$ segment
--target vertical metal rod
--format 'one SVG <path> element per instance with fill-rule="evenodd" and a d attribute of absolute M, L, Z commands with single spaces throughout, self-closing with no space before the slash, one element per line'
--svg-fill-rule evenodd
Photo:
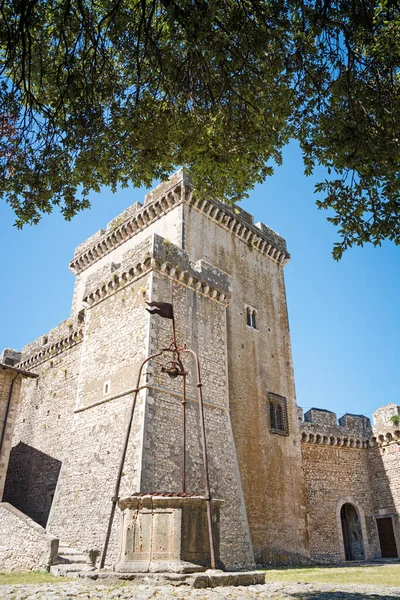
<path fill-rule="evenodd" d="M 182 492 L 185 493 L 186 491 L 186 373 L 183 373 L 182 378 L 182 423 L 183 435 L 182 452 L 183 456 L 182 461 Z"/>
<path fill-rule="evenodd" d="M 184 367 L 180 358 L 180 354 L 178 350 L 176 335 L 176 331 L 174 310 L 172 308 L 172 320 L 173 338 L 172 349 L 177 352 L 173 352 L 173 358 L 177 357 L 177 362 L 183 378 L 182 383 L 182 423 L 183 435 L 182 452 L 183 456 L 182 461 L 182 471 L 181 476 L 182 488 L 182 492 L 186 493 L 186 374 L 184 371 Z M 171 305 L 173 308 L 173 286 L 171 281 Z"/>
<path fill-rule="evenodd" d="M 176 334 L 175 323 L 175 319 L 173 315 L 172 319 L 173 335 L 173 345 L 176 350 L 177 347 Z"/>
<path fill-rule="evenodd" d="M 152 359 L 162 355 L 162 351 L 152 355 L 145 359 L 140 365 L 134 397 L 132 402 L 130 414 L 125 436 L 124 444 L 120 461 L 119 468 L 112 501 L 112 507 L 109 520 L 102 556 L 100 564 L 100 569 L 104 568 L 112 527 L 117 504 L 119 497 L 119 493 L 123 469 L 126 457 L 129 440 L 133 419 L 140 382 L 142 371 L 145 364 Z"/>
<path fill-rule="evenodd" d="M 173 338 L 173 344 L 176 350 L 177 346 L 176 336 L 175 319 L 174 310 L 172 307 L 172 318 Z M 171 305 L 173 308 L 173 285 L 171 281 Z"/>
<path fill-rule="evenodd" d="M 196 383 L 199 405 L 200 419 L 203 453 L 203 458 L 205 482 L 207 506 L 207 517 L 209 538 L 210 550 L 211 568 L 216 569 L 212 521 L 212 515 L 211 498 L 209 478 L 208 462 L 207 453 L 204 416 L 201 378 L 199 361 L 197 353 L 190 349 L 185 348 L 183 352 L 191 353 L 195 360 L 196 368 Z"/>

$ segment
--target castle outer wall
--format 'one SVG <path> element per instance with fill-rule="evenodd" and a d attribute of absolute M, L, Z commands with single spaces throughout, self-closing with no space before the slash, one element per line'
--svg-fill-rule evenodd
<path fill-rule="evenodd" d="M 347 560 L 369 560 L 382 557 L 393 558 L 399 557 L 400 541 L 399 503 L 400 479 L 400 428 L 391 421 L 391 417 L 400 414 L 400 407 L 392 404 L 378 410 L 374 414 L 375 425 L 372 429 L 369 419 L 363 416 L 346 414 L 337 422 L 335 413 L 319 409 L 312 409 L 306 413 L 300 424 L 302 433 L 302 458 L 306 497 L 310 555 L 313 560 L 324 563 L 343 562 Z M 344 511 L 349 505 L 355 509 L 347 541 L 343 521 L 346 517 Z"/>

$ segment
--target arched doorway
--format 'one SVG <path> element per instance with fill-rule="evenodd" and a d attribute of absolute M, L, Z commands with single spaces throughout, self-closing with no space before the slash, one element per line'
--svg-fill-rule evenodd
<path fill-rule="evenodd" d="M 351 561 L 364 560 L 364 547 L 362 535 L 361 525 L 358 513 L 355 507 L 349 503 L 344 503 L 340 512 L 344 546 L 346 561 Z"/>

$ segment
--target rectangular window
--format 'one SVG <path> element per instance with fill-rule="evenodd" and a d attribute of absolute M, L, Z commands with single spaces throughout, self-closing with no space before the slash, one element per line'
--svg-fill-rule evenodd
<path fill-rule="evenodd" d="M 267 396 L 268 402 L 268 412 L 269 424 L 271 432 L 282 435 L 289 435 L 287 407 L 287 402 L 286 398 L 270 391 Z"/>

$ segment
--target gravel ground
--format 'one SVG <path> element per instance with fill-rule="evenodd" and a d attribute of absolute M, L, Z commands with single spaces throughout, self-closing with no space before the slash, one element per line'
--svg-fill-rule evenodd
<path fill-rule="evenodd" d="M 189 587 L 155 586 L 128 584 L 123 585 L 73 582 L 67 582 L 56 584 L 14 585 L 0 586 L 0 600 L 177 600 L 262 600 L 266 599 L 277 600 L 400 600 L 400 587 L 385 587 L 373 585 L 352 585 L 272 583 L 261 585 L 199 589 L 193 589 Z"/>

